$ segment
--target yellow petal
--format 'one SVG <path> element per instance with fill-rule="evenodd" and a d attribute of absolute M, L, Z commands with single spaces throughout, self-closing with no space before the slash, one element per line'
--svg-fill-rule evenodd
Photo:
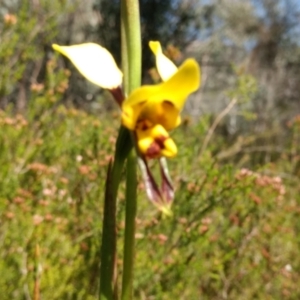
<path fill-rule="evenodd" d="M 177 151 L 177 147 L 173 140 L 170 138 L 168 138 L 164 143 L 164 147 L 161 151 L 161 155 L 165 157 L 171 158 L 177 155 L 178 149 Z"/>
<path fill-rule="evenodd" d="M 155 103 L 149 101 L 145 103 L 143 108 L 138 117 L 139 120 L 147 120 L 152 124 L 159 124 L 163 126 L 167 131 L 169 131 L 173 129 L 179 125 L 181 123 L 180 112 L 170 101 L 166 101 Z"/>
<path fill-rule="evenodd" d="M 154 54 L 156 58 L 156 66 L 160 76 L 161 76 L 162 80 L 165 81 L 167 80 L 177 72 L 177 68 L 173 62 L 163 54 L 161 46 L 159 42 L 155 41 L 149 41 L 149 46 Z"/>
<path fill-rule="evenodd" d="M 169 157 L 174 157 L 177 153 L 177 148 L 175 143 L 170 137 L 168 133 L 164 127 L 160 125 L 155 125 L 154 127 L 144 130 L 140 130 L 140 129 L 136 131 L 137 135 L 137 143 L 140 151 L 148 158 L 158 158 L 162 156 Z"/>
<path fill-rule="evenodd" d="M 164 110 L 166 121 L 168 123 L 178 124 L 178 120 L 174 120 L 182 109 L 188 96 L 199 88 L 200 84 L 200 68 L 197 62 L 193 59 L 187 59 L 181 66 L 175 74 L 167 81 L 157 85 L 151 85 L 143 86 L 133 91 L 129 97 L 123 102 L 122 108 L 123 112 L 130 111 L 130 115 L 132 120 L 131 124 L 135 124 L 138 119 L 140 114 L 144 114 L 145 111 L 149 111 L 149 118 L 153 118 L 157 109 L 157 115 L 160 115 L 159 106 L 165 102 L 173 105 L 172 113 L 168 115 L 168 110 L 166 107 Z M 144 102 L 144 107 L 136 110 L 133 108 Z M 147 113 L 142 117 L 147 119 Z M 146 106 L 150 108 L 143 111 Z M 153 107 L 151 111 L 151 106 Z"/>
<path fill-rule="evenodd" d="M 138 141 L 137 144 L 139 149 L 142 154 L 146 154 L 148 150 L 154 142 L 154 139 L 150 136 L 146 136 L 144 137 L 138 137 Z"/>
<path fill-rule="evenodd" d="M 83 44 L 68 46 L 60 46 L 56 44 L 52 45 L 53 49 L 59 52 L 69 58 L 81 74 L 87 79 L 93 83 L 103 88 L 110 89 L 116 88 L 121 85 L 122 81 L 122 73 L 117 66 L 114 59 L 108 50 L 104 48 L 97 44 L 91 43 L 87 43 Z"/>
<path fill-rule="evenodd" d="M 135 130 L 136 126 L 137 120 L 143 108 L 144 104 L 143 102 L 137 104 L 132 106 L 128 106 L 124 109 L 122 109 L 122 125 L 131 130 Z"/>

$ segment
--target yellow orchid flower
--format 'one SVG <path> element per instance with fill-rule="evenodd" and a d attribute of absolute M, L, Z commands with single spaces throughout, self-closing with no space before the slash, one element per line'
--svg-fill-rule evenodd
<path fill-rule="evenodd" d="M 194 59 L 188 59 L 178 68 L 163 54 L 161 46 L 159 42 L 150 41 L 149 45 L 155 56 L 157 69 L 163 81 L 162 83 L 155 85 L 146 85 L 134 90 L 124 101 L 118 89 L 121 85 L 122 81 L 122 73 L 117 66 L 111 54 L 104 48 L 99 45 L 91 43 L 69 46 L 61 46 L 54 44 L 52 48 L 69 58 L 82 75 L 95 84 L 103 88 L 109 89 L 113 94 L 121 106 L 122 112 L 122 124 L 129 129 L 135 132 L 139 152 L 147 158 L 172 157 L 177 154 L 177 149 L 175 144 L 170 137 L 168 132 L 178 126 L 181 122 L 180 113 L 188 96 L 199 88 L 200 82 L 200 67 Z"/>
<path fill-rule="evenodd" d="M 118 68 L 112 55 L 104 48 L 99 45 L 91 43 L 69 46 L 61 46 L 54 44 L 52 48 L 69 58 L 82 75 L 95 84 L 110 91 L 120 106 L 122 111 L 121 117 L 123 125 L 134 133 L 135 143 L 137 145 L 138 159 L 148 197 L 164 214 L 170 214 L 170 207 L 171 203 L 174 198 L 174 190 L 169 175 L 165 157 L 174 157 L 177 153 L 177 149 L 176 145 L 169 135 L 169 131 L 177 127 L 181 122 L 180 113 L 188 96 L 199 88 L 200 82 L 200 67 L 194 59 L 188 59 L 178 68 L 163 54 L 161 46 L 159 42 L 150 41 L 149 46 L 155 56 L 157 70 L 161 77 L 163 82 L 159 84 L 142 86 L 133 91 L 127 98 L 124 97 L 121 86 L 123 74 Z M 159 186 L 154 178 L 147 162 L 149 158 L 158 158 L 161 177 L 161 185 Z"/>

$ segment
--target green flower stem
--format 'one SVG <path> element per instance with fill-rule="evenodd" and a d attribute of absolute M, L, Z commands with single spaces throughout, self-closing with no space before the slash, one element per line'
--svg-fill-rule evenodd
<path fill-rule="evenodd" d="M 116 151 L 113 165 L 109 167 L 107 175 L 105 195 L 103 224 L 100 273 L 100 300 L 106 300 L 117 299 L 117 287 L 115 266 L 116 260 L 116 198 L 124 163 L 132 146 L 132 139 L 129 132 L 126 128 L 121 127 L 119 133 L 116 146 Z M 137 0 L 121 0 L 121 7 L 122 58 L 125 95 L 127 95 L 134 89 L 140 86 L 141 76 L 141 42 L 140 31 L 139 4 Z M 122 299 L 131 299 L 132 291 L 133 272 L 134 250 L 134 238 L 135 232 L 134 228 L 136 209 L 136 160 L 133 152 L 128 159 L 127 165 L 126 214 L 124 257 L 124 273 L 122 286 L 123 290 L 122 295 Z"/>
<path fill-rule="evenodd" d="M 121 0 L 121 22 L 122 52 L 122 65 L 124 77 L 124 85 L 125 93 L 128 95 L 131 91 L 140 86 L 141 82 L 141 36 L 140 23 L 139 4 L 139 0 Z"/>
<path fill-rule="evenodd" d="M 117 293 L 116 270 L 115 266 L 116 260 L 116 205 L 117 193 L 123 169 L 124 163 L 132 147 L 130 132 L 125 128 L 121 126 L 116 145 L 116 150 L 113 164 L 110 163 L 107 173 L 105 192 L 104 210 L 103 217 L 103 226 L 101 248 L 100 284 L 100 288 L 99 299 L 104 300 L 108 300 L 117 299 Z"/>
<path fill-rule="evenodd" d="M 134 255 L 135 253 L 134 249 L 135 243 L 135 221 L 137 206 L 137 165 L 135 152 L 132 150 L 130 154 L 127 159 L 126 180 L 126 206 L 125 229 L 125 233 L 123 263 L 122 293 L 121 300 L 127 300 L 132 299 L 133 273 L 134 261 Z"/>
<path fill-rule="evenodd" d="M 140 86 L 141 82 L 141 36 L 140 25 L 139 4 L 139 0 L 121 0 L 121 23 L 122 53 L 122 66 L 124 77 L 124 86 L 125 94 L 128 95 L 136 88 Z M 132 151 L 127 160 L 126 201 L 124 245 L 123 266 L 122 291 L 122 300 L 131 300 L 133 292 L 132 293 L 133 280 L 134 258 L 135 253 L 134 249 L 135 245 L 135 221 L 137 206 L 137 194 L 136 190 L 137 186 L 136 168 L 137 164 L 135 152 Z M 134 141 L 133 137 L 131 140 Z"/>

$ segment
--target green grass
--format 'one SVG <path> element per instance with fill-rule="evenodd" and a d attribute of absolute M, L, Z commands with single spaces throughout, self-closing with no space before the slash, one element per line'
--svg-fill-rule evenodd
<path fill-rule="evenodd" d="M 201 145 L 208 127 L 208 119 L 204 118 L 197 124 L 185 124 L 175 131 L 173 135 L 179 147 L 179 156 L 168 163 L 176 190 L 176 198 L 173 205 L 174 217 L 165 218 L 147 201 L 142 182 L 139 186 L 139 201 L 136 238 L 135 299 L 299 299 L 300 261 L 299 242 L 300 191 L 299 180 L 299 122 L 292 125 L 283 145 L 285 151 L 266 160 L 267 153 L 240 151 L 222 159 L 218 155 L 232 147 L 239 139 L 228 140 L 216 134 L 205 151 L 200 155 Z M 0 250 L 0 281 L 1 299 L 33 299 L 34 285 L 38 286 L 42 299 L 97 299 L 103 196 L 106 169 L 113 152 L 119 121 L 115 114 L 108 114 L 100 117 L 60 105 L 58 100 L 51 102 L 53 95 L 46 92 L 35 95 L 25 115 L 14 115 L 8 111 L 0 111 Z M 122 264 L 122 241 L 124 225 L 124 190 L 122 186 L 118 198 L 118 266 L 120 275 Z M 246 150 L 255 146 L 260 137 L 245 138 L 241 149 Z M 265 140 L 266 145 L 272 141 Z"/>

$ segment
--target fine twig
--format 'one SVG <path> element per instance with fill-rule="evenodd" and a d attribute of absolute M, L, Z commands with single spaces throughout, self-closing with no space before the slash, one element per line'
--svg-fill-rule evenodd
<path fill-rule="evenodd" d="M 237 102 L 237 98 L 233 98 L 224 110 L 217 116 L 209 130 L 205 138 L 200 151 L 200 157 L 207 147 L 208 144 L 211 139 L 214 132 L 216 128 L 224 117 L 227 115 Z"/>

